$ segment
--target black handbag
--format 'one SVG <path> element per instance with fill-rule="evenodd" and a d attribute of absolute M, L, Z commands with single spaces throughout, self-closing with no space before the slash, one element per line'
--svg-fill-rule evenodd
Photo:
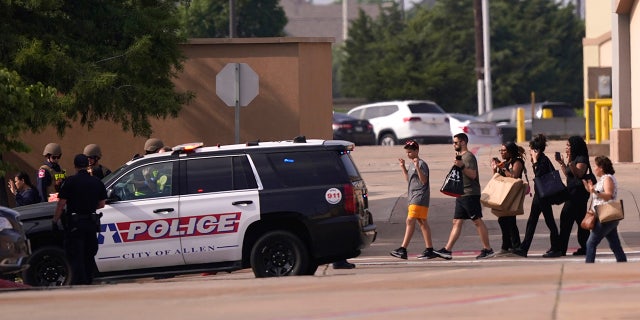
<path fill-rule="evenodd" d="M 559 204 L 563 203 L 569 199 L 569 195 L 568 191 L 561 178 L 558 170 L 554 170 L 550 172 L 539 177 L 534 178 L 534 185 L 535 191 L 541 199 L 544 199 L 548 201 L 553 204 Z"/>
<path fill-rule="evenodd" d="M 440 190 L 443 194 L 448 195 L 454 197 L 460 197 L 464 192 L 464 186 L 462 176 L 462 170 L 458 167 L 454 165 L 448 173 Z"/>

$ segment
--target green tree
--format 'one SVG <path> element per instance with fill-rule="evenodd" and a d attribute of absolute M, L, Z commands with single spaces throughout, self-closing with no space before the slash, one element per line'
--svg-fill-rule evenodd
<path fill-rule="evenodd" d="M 284 28 L 288 22 L 285 13 L 278 0 L 237 0 L 235 10 L 236 14 L 237 32 L 236 37 L 271 37 L 284 36 Z M 182 21 L 187 37 L 196 38 L 220 38 L 229 37 L 229 0 L 193 0 L 190 5 L 182 8 Z"/>
<path fill-rule="evenodd" d="M 422 6 L 413 9 L 405 25 L 398 21 L 390 24 L 390 19 L 401 19 L 388 11 L 375 19 L 362 14 L 351 25 L 345 47 L 345 62 L 340 71 L 344 96 L 366 98 L 370 100 L 401 99 L 428 99 L 436 101 L 449 111 L 472 113 L 477 109 L 477 93 L 475 75 L 475 50 L 473 0 L 454 1 L 437 1 L 433 7 Z M 491 53 L 491 63 L 494 105 L 498 106 L 529 101 L 530 91 L 535 91 L 539 100 L 567 101 L 579 106 L 582 98 L 582 51 L 581 42 L 584 32 L 584 25 L 573 13 L 573 8 L 560 5 L 551 0 L 534 0 L 520 1 L 497 0 L 490 1 Z"/>
<path fill-rule="evenodd" d="M 139 1 L 103 0 L 68 1 L 59 0 L 43 1 L 24 1 L 0 0 L 0 71 L 0 104 L 4 114 L 0 119 L 1 134 L 0 139 L 0 152 L 13 151 L 26 151 L 27 147 L 20 141 L 19 134 L 27 130 L 38 132 L 48 126 L 55 126 L 61 136 L 74 120 L 90 128 L 100 119 L 119 123 L 125 131 L 131 131 L 135 135 L 148 136 L 152 132 L 148 118 L 176 117 L 182 106 L 194 98 L 191 92 L 176 92 L 172 80 L 181 69 L 184 58 L 178 45 L 185 40 L 178 35 L 180 30 L 178 11 L 181 1 L 148 0 Z M 0 168 L 5 166 L 0 160 Z M 12 111 L 9 117 L 6 110 Z"/>

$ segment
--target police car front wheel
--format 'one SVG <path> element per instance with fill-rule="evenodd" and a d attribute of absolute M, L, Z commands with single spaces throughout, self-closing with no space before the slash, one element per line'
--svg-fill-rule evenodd
<path fill-rule="evenodd" d="M 258 239 L 252 249 L 250 260 L 255 277 L 273 277 L 297 275 L 303 275 L 308 273 L 310 260 L 307 248 L 297 236 L 290 232 L 286 231 L 272 231 L 265 234 Z"/>

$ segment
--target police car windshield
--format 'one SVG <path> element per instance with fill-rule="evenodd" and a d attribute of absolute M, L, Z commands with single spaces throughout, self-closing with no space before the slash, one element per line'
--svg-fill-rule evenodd
<path fill-rule="evenodd" d="M 113 171 L 108 175 L 103 178 L 102 181 L 105 186 L 109 186 L 114 178 L 120 176 L 120 173 L 123 171 L 127 170 L 128 167 L 129 169 L 129 165 L 125 164 L 116 170 Z"/>

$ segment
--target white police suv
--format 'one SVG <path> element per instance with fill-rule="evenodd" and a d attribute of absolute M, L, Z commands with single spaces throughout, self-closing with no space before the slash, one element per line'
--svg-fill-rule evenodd
<path fill-rule="evenodd" d="M 99 250 L 96 256 L 97 279 L 152 276 L 167 276 L 197 272 L 230 271 L 251 267 L 256 277 L 267 277 L 314 274 L 319 265 L 358 256 L 361 250 L 375 240 L 376 228 L 368 208 L 366 185 L 350 156 L 354 146 L 350 142 L 335 140 L 308 140 L 298 137 L 292 141 L 270 142 L 255 142 L 239 145 L 203 147 L 201 143 L 176 146 L 172 152 L 147 155 L 130 161 L 103 180 L 108 191 L 107 207 L 103 208 L 99 237 Z M 23 274 L 26 283 L 37 286 L 52 286 L 68 284 L 72 275 L 63 251 L 61 231 L 52 231 L 51 224 L 55 203 L 43 203 L 17 208 L 34 252 L 28 260 L 30 267 Z"/>

